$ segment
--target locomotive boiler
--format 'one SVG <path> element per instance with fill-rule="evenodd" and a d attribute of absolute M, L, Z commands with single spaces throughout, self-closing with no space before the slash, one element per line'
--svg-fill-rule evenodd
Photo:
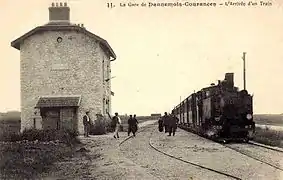
<path fill-rule="evenodd" d="M 189 130 L 206 137 L 216 140 L 228 141 L 231 140 L 243 140 L 247 142 L 252 138 L 255 128 L 255 124 L 253 120 L 253 97 L 249 94 L 247 90 L 243 90 L 239 91 L 237 87 L 234 86 L 234 73 L 226 73 L 224 81 L 218 81 L 217 85 L 211 83 L 211 86 L 204 88 L 197 92 L 192 94 L 175 107 L 172 111 L 180 120 L 179 123 L 179 127 Z"/>

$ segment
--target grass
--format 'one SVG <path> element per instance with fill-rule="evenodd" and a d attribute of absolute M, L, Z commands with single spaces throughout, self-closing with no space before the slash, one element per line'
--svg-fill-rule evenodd
<path fill-rule="evenodd" d="M 282 147 L 283 149 L 283 132 L 281 131 L 269 130 L 271 129 L 265 128 L 264 129 L 262 128 L 256 127 L 256 130 L 255 135 L 253 140 L 259 143 L 260 143 L 272 146 Z"/>
<path fill-rule="evenodd" d="M 75 147 L 79 142 L 76 137 L 74 133 L 65 131 L 37 130 L 27 130 L 19 135 L 15 135 L 12 137 L 6 137 L 0 144 L 0 179 L 10 178 L 31 179 L 29 178 L 36 179 L 38 175 L 48 170 L 48 167 L 54 163 L 68 157 L 72 156 L 75 152 Z"/>
<path fill-rule="evenodd" d="M 254 141 L 264 144 L 272 146 L 283 147 L 283 133 L 282 131 L 278 131 L 267 128 L 264 128 L 256 127 L 256 132 L 254 137 Z M 254 116 L 254 120 L 256 124 L 267 125 L 279 126 L 283 126 L 283 114 L 255 114 Z"/>
<path fill-rule="evenodd" d="M 75 149 L 80 143 L 77 137 L 77 133 L 69 131 L 47 130 L 43 130 L 29 129 L 31 130 L 26 130 L 21 133 L 15 130 L 13 133 L 3 133 L 0 137 L 0 179 L 38 179 L 43 172 L 48 172 L 54 163 L 69 157 L 73 157 L 76 153 Z M 92 134 L 96 135 L 100 134 L 104 134 L 112 131 L 110 124 L 110 119 L 104 119 L 104 117 L 100 117 L 91 128 Z M 8 114 L 1 114 L 0 118 L 0 122 L 4 123 L 14 121 L 20 125 L 20 118 L 18 114 Z M 121 116 L 122 124 L 121 131 L 127 131 L 127 121 L 129 117 L 125 116 Z M 157 119 L 156 117 L 146 116 L 137 117 L 139 123 L 149 120 Z"/>

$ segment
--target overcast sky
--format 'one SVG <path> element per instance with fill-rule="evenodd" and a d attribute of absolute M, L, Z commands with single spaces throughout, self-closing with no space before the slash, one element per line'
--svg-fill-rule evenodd
<path fill-rule="evenodd" d="M 107 40 L 117 55 L 117 60 L 112 63 L 112 76 L 117 76 L 111 80 L 114 93 L 112 110 L 122 113 L 135 113 L 139 115 L 146 115 L 151 113 L 169 111 L 180 101 L 180 97 L 185 98 L 195 90 L 198 90 L 224 77 L 225 72 L 235 72 L 235 85 L 243 89 L 242 53 L 247 51 L 247 90 L 254 95 L 254 113 L 283 113 L 282 79 L 283 75 L 283 18 L 282 3 L 274 1 L 272 7 L 227 7 L 209 8 L 205 7 L 183 8 L 125 8 L 119 7 L 112 9 L 107 8 L 105 0 L 68 0 L 68 4 L 71 9 L 71 23 L 83 23 L 88 30 Z M 1 51 L 0 70 L 0 112 L 15 110 L 20 110 L 20 52 L 10 46 L 10 42 L 37 26 L 43 25 L 48 22 L 48 8 L 53 1 L 47 0 L 31 0 L 27 1 L 13 0 L 0 0 L 1 37 L 0 46 Z M 132 0 L 129 2 L 142 2 L 142 0 Z M 120 1 L 112 1 L 118 6 Z"/>

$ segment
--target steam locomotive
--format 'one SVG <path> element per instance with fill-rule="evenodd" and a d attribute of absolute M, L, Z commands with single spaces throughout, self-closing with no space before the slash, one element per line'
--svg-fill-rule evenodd
<path fill-rule="evenodd" d="M 253 96 L 250 95 L 247 90 L 243 90 L 239 91 L 238 87 L 234 87 L 234 73 L 226 73 L 223 81 L 219 80 L 217 85 L 211 83 L 211 86 L 204 88 L 197 92 L 192 94 L 175 107 L 172 111 L 179 119 L 179 127 L 193 132 L 210 139 L 224 142 L 233 141 L 241 141 L 248 142 L 253 136 L 255 129 L 255 123 L 253 120 Z"/>

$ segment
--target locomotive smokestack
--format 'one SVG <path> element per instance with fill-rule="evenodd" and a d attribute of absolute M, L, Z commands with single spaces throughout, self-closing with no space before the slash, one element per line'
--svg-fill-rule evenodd
<path fill-rule="evenodd" d="M 225 80 L 226 80 L 229 87 L 233 88 L 234 86 L 234 73 L 226 73 L 225 76 Z"/>

